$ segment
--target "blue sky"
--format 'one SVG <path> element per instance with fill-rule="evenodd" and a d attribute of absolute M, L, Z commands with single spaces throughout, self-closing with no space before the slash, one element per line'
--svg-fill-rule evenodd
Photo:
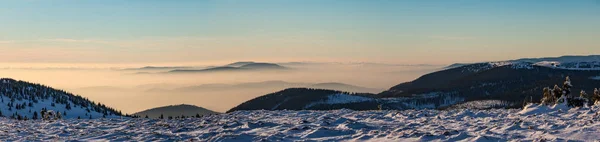
<path fill-rule="evenodd" d="M 2 1 L 0 8 L 0 59 L 5 62 L 100 62 L 104 63 L 121 62 L 195 62 L 252 60 L 275 61 L 356 61 L 402 63 L 438 63 L 467 62 L 510 59 L 514 58 L 590 54 L 600 54 L 600 0 L 580 0 L 576 1 L 556 0 L 430 0 L 426 1 L 408 0 L 181 0 L 175 1 L 153 0 L 103 0 L 91 1 L 69 0 Z"/>

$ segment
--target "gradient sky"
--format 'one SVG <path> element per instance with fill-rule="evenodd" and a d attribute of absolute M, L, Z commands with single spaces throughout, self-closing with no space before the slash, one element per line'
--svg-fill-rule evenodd
<path fill-rule="evenodd" d="M 218 62 L 244 60 L 271 61 L 321 61 L 450 64 L 456 62 L 471 62 L 547 56 L 600 54 L 600 0 L 436 0 L 226 0 L 43 0 L 7 0 L 0 3 L 0 62 L 35 63 L 184 63 Z"/>

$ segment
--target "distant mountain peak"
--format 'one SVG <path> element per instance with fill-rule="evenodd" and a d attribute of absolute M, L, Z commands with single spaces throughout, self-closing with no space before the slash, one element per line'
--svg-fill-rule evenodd
<path fill-rule="evenodd" d="M 256 63 L 252 61 L 241 61 L 239 62 L 231 63 L 225 66 L 236 67 L 240 67 L 246 65 Z"/>
<path fill-rule="evenodd" d="M 222 72 L 241 71 L 245 71 L 266 70 L 280 70 L 287 69 L 287 67 L 272 63 L 265 63 L 245 62 L 241 62 L 237 64 L 236 63 L 232 63 L 236 65 L 229 65 L 199 70 L 194 70 L 180 69 L 169 71 L 169 73 L 192 73 L 211 72 Z"/>
<path fill-rule="evenodd" d="M 151 118 L 159 118 L 162 114 L 165 118 L 169 116 L 173 116 L 174 117 L 183 115 L 187 117 L 198 115 L 202 115 L 200 116 L 206 115 L 219 114 L 219 112 L 217 112 L 201 107 L 193 105 L 187 104 L 180 104 L 176 105 L 171 105 L 159 107 L 154 108 L 135 113 L 133 114 L 135 115 L 143 117 L 148 116 Z"/>
<path fill-rule="evenodd" d="M 271 63 L 250 63 L 252 64 L 247 64 L 239 67 L 239 68 L 256 69 L 285 69 L 286 67 L 281 66 L 277 64 Z"/>

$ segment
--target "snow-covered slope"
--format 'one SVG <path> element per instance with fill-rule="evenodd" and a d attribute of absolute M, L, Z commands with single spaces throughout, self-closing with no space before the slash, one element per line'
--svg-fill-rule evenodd
<path fill-rule="evenodd" d="M 0 127 L 4 132 L 0 135 L 0 139 L 7 141 L 59 141 L 70 140 L 93 141 L 201 141 L 599 141 L 600 137 L 599 109 L 596 107 L 559 110 L 543 110 L 544 113 L 526 113 L 540 111 L 540 107 L 531 107 L 525 110 L 515 109 L 502 109 L 480 110 L 459 109 L 446 111 L 428 110 L 382 111 L 359 111 L 343 110 L 321 111 L 238 111 L 231 113 L 195 118 L 165 120 L 153 119 L 107 119 L 79 120 L 75 119 L 52 121 L 19 121 L 0 118 Z"/>
<path fill-rule="evenodd" d="M 328 95 L 326 99 L 310 103 L 303 108 L 310 108 L 316 105 L 326 105 L 345 104 L 354 103 L 365 102 L 374 101 L 377 99 L 367 97 L 350 95 L 341 93 L 340 94 L 336 94 Z"/>
<path fill-rule="evenodd" d="M 552 58 L 539 58 L 521 59 L 505 61 L 476 63 L 465 65 L 453 65 L 459 67 L 454 67 L 424 75 L 412 81 L 401 83 L 377 95 L 379 97 L 391 97 L 395 98 L 402 97 L 415 97 L 414 94 L 421 95 L 438 92 L 457 92 L 453 99 L 464 98 L 464 101 L 456 101 L 456 104 L 461 106 L 451 106 L 447 108 L 463 108 L 467 107 L 480 108 L 513 108 L 522 107 L 522 103 L 524 99 L 540 100 L 541 96 L 542 88 L 563 84 L 565 76 L 569 76 L 576 84 L 573 89 L 578 91 L 585 90 L 589 92 L 600 85 L 600 80 L 596 77 L 600 75 L 600 56 L 594 55 L 592 56 L 567 56 Z M 497 100 L 505 102 L 501 104 L 496 102 L 484 100 Z M 482 103 L 493 103 L 488 106 Z"/>
<path fill-rule="evenodd" d="M 538 66 L 558 69 L 577 70 L 600 70 L 600 55 L 591 55 L 589 56 L 564 56 L 560 57 L 538 58 L 528 58 L 513 60 L 506 61 L 484 62 L 488 64 L 481 66 L 476 66 L 466 69 L 470 71 L 476 72 L 486 70 L 497 67 L 507 66 L 511 66 L 512 68 L 519 69 L 533 69 L 533 66 Z M 469 64 L 465 64 L 464 67 Z M 452 69 L 451 67 L 447 69 Z"/>
<path fill-rule="evenodd" d="M 60 112 L 63 118 L 80 118 L 85 119 L 90 118 L 115 117 L 119 117 L 120 113 L 114 109 L 107 107 L 102 104 L 92 102 L 85 98 L 68 93 L 61 90 L 58 90 L 41 85 L 10 79 L 0 79 L 0 109 L 2 116 L 16 118 L 20 115 L 23 118 L 31 119 L 37 112 L 38 118 L 41 118 L 41 111 L 43 108 L 56 112 L 54 113 Z"/>

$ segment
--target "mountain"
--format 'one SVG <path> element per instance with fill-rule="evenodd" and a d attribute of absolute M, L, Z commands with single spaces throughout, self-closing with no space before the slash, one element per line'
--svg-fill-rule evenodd
<path fill-rule="evenodd" d="M 144 66 L 146 67 L 137 68 L 133 68 L 123 69 L 126 70 L 166 70 L 183 69 L 188 69 L 193 67 L 179 66 Z"/>
<path fill-rule="evenodd" d="M 229 67 L 225 66 L 227 67 L 215 67 L 206 69 L 196 70 L 179 69 L 175 70 L 169 71 L 169 73 L 195 73 L 206 72 L 220 72 L 235 71 L 239 71 L 244 69 L 237 67 Z"/>
<path fill-rule="evenodd" d="M 521 107 L 524 100 L 530 100 L 537 101 L 541 99 L 543 87 L 561 86 L 567 76 L 569 76 L 574 86 L 571 91 L 576 95 L 582 90 L 590 92 L 595 88 L 600 87 L 600 55 L 591 56 L 568 56 L 548 58 L 530 58 L 504 61 L 467 64 L 458 64 L 450 68 L 424 75 L 412 81 L 399 84 L 381 93 L 374 95 L 358 95 L 361 99 L 349 93 L 342 93 L 329 90 L 313 89 L 289 89 L 259 97 L 244 103 L 229 111 L 260 109 L 274 110 L 285 109 L 297 110 L 302 109 L 336 109 L 343 108 L 359 110 L 388 109 L 425 109 L 477 108 L 481 109 L 494 108 L 514 108 Z M 308 104 L 319 104 L 316 108 Z M 337 102 L 335 103 L 321 103 L 323 102 Z"/>
<path fill-rule="evenodd" d="M 532 58 L 495 62 L 475 63 L 436 72 L 425 75 L 413 81 L 399 84 L 380 94 L 378 96 L 384 98 L 413 97 L 415 101 L 435 101 L 439 103 L 449 100 L 461 100 L 456 102 L 457 106 L 465 103 L 488 100 L 493 100 L 505 102 L 506 107 L 520 107 L 524 99 L 532 99 L 536 101 L 541 99 L 541 92 L 544 87 L 551 87 L 557 84 L 561 86 L 564 81 L 566 76 L 569 76 L 574 85 L 572 92 L 576 94 L 581 90 L 592 91 L 593 88 L 600 87 L 600 80 L 592 79 L 596 76 L 600 75 L 600 56 L 562 56 L 564 57 L 546 58 Z M 452 93 L 452 96 L 446 95 L 439 95 L 431 98 L 423 99 L 418 98 L 425 94 L 436 93 Z M 442 108 L 447 106 L 440 106 L 435 108 Z"/>
<path fill-rule="evenodd" d="M 373 108 L 377 108 L 377 99 L 370 97 L 373 94 L 359 94 L 337 91 L 321 89 L 295 88 L 292 88 L 258 97 L 243 103 L 226 112 L 232 112 L 242 110 L 304 110 L 308 109 L 313 110 L 323 110 L 347 108 L 361 110 L 366 107 Z"/>
<path fill-rule="evenodd" d="M 281 66 L 277 64 L 269 63 L 250 63 L 252 64 L 247 64 L 239 67 L 239 68 L 246 69 L 256 69 L 254 70 L 261 69 L 288 69 L 285 67 Z"/>
<path fill-rule="evenodd" d="M 94 102 L 80 96 L 69 93 L 61 90 L 55 89 L 42 85 L 6 78 L 2 78 L 0 81 L 0 106 L 1 116 L 10 117 L 14 117 L 19 116 L 26 117 L 31 119 L 36 113 L 41 119 L 41 113 L 42 108 L 56 112 L 60 112 L 64 118 L 77 118 L 79 117 L 84 119 L 91 118 L 113 117 L 113 118 L 122 116 L 121 112 L 99 103 Z"/>
<path fill-rule="evenodd" d="M 327 83 L 320 83 L 307 86 L 309 88 L 322 89 L 335 90 L 351 92 L 370 93 L 378 93 L 382 91 L 383 91 L 383 89 L 369 88 L 357 86 L 346 84 L 334 82 L 331 82 Z"/>
<path fill-rule="evenodd" d="M 162 115 L 166 118 L 170 116 L 174 117 L 181 116 L 183 115 L 187 117 L 199 115 L 203 116 L 205 115 L 220 114 L 217 112 L 200 107 L 192 105 L 180 104 L 182 105 L 176 105 L 166 106 L 155 108 L 150 109 L 135 113 L 133 114 L 143 117 L 147 116 L 150 118 L 158 118 Z"/>
<path fill-rule="evenodd" d="M 454 63 L 456 64 L 452 64 L 448 66 L 444 67 L 444 69 L 450 69 L 460 67 L 467 65 L 470 65 L 466 63 Z"/>
<path fill-rule="evenodd" d="M 263 63 L 243 62 L 239 62 L 237 63 L 233 63 L 226 66 L 214 67 L 206 69 L 197 70 L 189 69 L 178 69 L 169 71 L 169 73 L 198 73 L 219 72 L 228 72 L 247 71 L 257 71 L 262 70 L 260 71 L 269 70 L 280 70 L 289 69 L 286 67 L 284 67 L 277 64 L 269 63 Z"/>
<path fill-rule="evenodd" d="M 237 62 L 226 65 L 226 66 L 233 67 L 240 67 L 246 65 L 255 63 L 256 62 L 247 61 L 243 61 L 241 62 Z"/>

